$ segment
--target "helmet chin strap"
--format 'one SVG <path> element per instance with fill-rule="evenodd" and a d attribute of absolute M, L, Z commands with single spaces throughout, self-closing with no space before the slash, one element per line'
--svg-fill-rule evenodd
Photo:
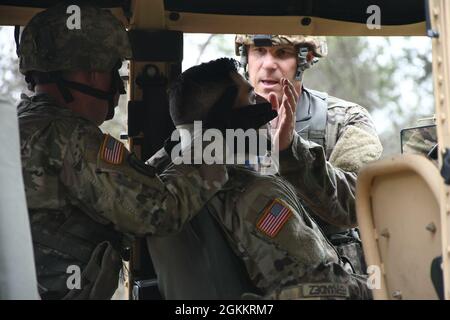
<path fill-rule="evenodd" d="M 108 112 L 105 120 L 109 120 L 114 117 L 115 109 L 114 100 L 116 93 L 122 94 L 126 93 L 123 84 L 117 69 L 112 72 L 111 87 L 109 91 L 101 90 L 81 83 L 67 80 L 61 78 L 55 79 L 55 82 L 64 99 L 68 103 L 73 101 L 73 97 L 70 92 L 67 88 L 75 90 L 98 99 L 105 100 L 108 102 Z"/>
<path fill-rule="evenodd" d="M 308 57 L 309 49 L 305 47 L 300 47 L 298 53 L 298 61 L 296 73 L 295 78 L 295 80 L 300 81 L 302 81 L 303 74 L 305 70 L 311 67 L 311 66 L 319 61 L 318 58 L 314 58 L 309 61 L 308 62 Z"/>
<path fill-rule="evenodd" d="M 115 106 L 114 99 L 117 93 L 122 94 L 126 93 L 123 82 L 118 71 L 121 65 L 121 61 L 118 61 L 117 65 L 111 72 L 111 83 L 109 91 L 106 91 L 95 88 L 82 83 L 71 81 L 64 79 L 61 71 L 56 71 L 34 74 L 28 72 L 25 78 L 29 89 L 33 91 L 36 84 L 45 84 L 54 83 L 57 87 L 65 102 L 68 103 L 72 102 L 74 99 L 69 89 L 75 90 L 98 99 L 105 100 L 108 102 L 108 112 L 105 120 L 113 119 Z"/>
<path fill-rule="evenodd" d="M 308 61 L 308 57 L 309 49 L 306 47 L 301 47 L 298 51 L 298 59 L 297 68 L 295 76 L 295 81 L 302 81 L 304 71 L 319 61 L 318 57 Z M 243 73 L 245 78 L 249 81 L 248 64 L 248 51 L 245 45 L 243 43 L 239 48 L 240 61 L 240 65 L 243 69 Z M 256 41 L 254 46 L 272 46 L 271 41 Z M 265 38 L 262 40 L 266 40 Z"/>
<path fill-rule="evenodd" d="M 94 97 L 98 99 L 105 100 L 108 102 L 108 113 L 105 120 L 109 120 L 113 118 L 115 106 L 114 105 L 114 97 L 117 91 L 118 90 L 110 91 L 105 91 L 91 87 L 81 83 L 61 79 L 60 83 L 65 87 L 78 91 L 90 96 Z M 65 99 L 66 103 L 71 101 L 68 101 Z M 63 96 L 64 98 L 64 93 Z M 73 101 L 73 96 L 72 99 Z"/>
<path fill-rule="evenodd" d="M 245 45 L 243 45 L 239 48 L 240 58 L 240 65 L 243 69 L 244 73 L 244 76 L 246 80 L 249 80 L 249 74 L 247 69 L 248 65 L 248 52 Z"/>

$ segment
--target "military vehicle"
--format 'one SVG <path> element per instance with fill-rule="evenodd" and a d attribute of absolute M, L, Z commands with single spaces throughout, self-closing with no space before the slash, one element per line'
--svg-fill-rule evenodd
<path fill-rule="evenodd" d="M 133 54 L 128 71 L 128 132 L 125 138 L 129 140 L 131 148 L 144 160 L 159 149 L 173 128 L 168 113 L 166 90 L 168 84 L 180 73 L 183 56 L 183 33 L 302 34 L 332 36 L 418 36 L 432 37 L 436 125 L 439 146 L 437 166 L 423 156 L 405 154 L 381 160 L 366 167 L 359 174 L 357 189 L 357 213 L 367 264 L 373 267 L 371 276 L 375 277 L 374 299 L 450 299 L 450 152 L 450 3 L 445 0 L 416 0 L 378 1 L 354 0 L 339 1 L 329 0 L 249 0 L 245 1 L 233 0 L 104 0 L 95 2 L 105 8 L 109 8 L 127 26 L 132 44 Z M 18 130 L 14 107 L 0 104 L 0 144 L 3 149 L 0 155 L 0 299 L 38 299 L 31 242 L 20 165 Z M 154 268 L 144 240 L 137 240 L 130 250 L 128 281 L 126 285 L 130 299 L 160 299 Z M 0 25 L 23 26 L 36 13 L 58 1 L 49 0 L 0 0 Z M 212 223 L 198 228 L 211 228 L 215 234 L 214 241 L 224 241 L 220 229 Z M 214 250 L 205 239 L 198 239 L 205 251 Z"/>

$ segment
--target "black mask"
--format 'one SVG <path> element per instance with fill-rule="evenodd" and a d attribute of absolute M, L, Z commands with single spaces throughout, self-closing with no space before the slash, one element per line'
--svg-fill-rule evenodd
<path fill-rule="evenodd" d="M 223 132 L 227 129 L 241 129 L 245 130 L 252 129 L 256 130 L 273 119 L 278 115 L 276 111 L 272 109 L 271 104 L 263 99 L 262 102 L 234 109 L 232 107 L 237 97 L 238 90 L 235 85 L 226 89 L 224 93 L 211 109 L 204 121 L 204 128 L 217 128 Z"/>
<path fill-rule="evenodd" d="M 244 130 L 253 129 L 257 129 L 266 124 L 273 119 L 277 117 L 277 112 L 272 109 L 272 105 L 268 102 L 263 102 L 231 110 L 227 128 L 236 129 L 240 128 Z"/>

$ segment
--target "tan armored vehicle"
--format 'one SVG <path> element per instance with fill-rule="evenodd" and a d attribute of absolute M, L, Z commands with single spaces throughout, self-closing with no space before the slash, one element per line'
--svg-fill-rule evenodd
<path fill-rule="evenodd" d="M 405 154 L 385 159 L 367 166 L 359 174 L 357 190 L 357 214 L 375 299 L 450 299 L 450 190 L 449 186 L 450 110 L 450 3 L 445 0 L 417 0 L 377 1 L 378 6 L 370 6 L 370 1 L 340 1 L 338 8 L 335 1 L 324 0 L 308 1 L 259 0 L 255 1 L 220 0 L 214 1 L 149 0 L 110 0 L 98 2 L 104 7 L 109 9 L 127 25 L 132 44 L 133 56 L 128 68 L 128 135 L 130 147 L 145 160 L 159 149 L 173 128 L 169 116 L 166 95 L 167 85 L 180 73 L 183 56 L 183 33 L 301 34 L 327 36 L 420 36 L 432 38 L 436 125 L 439 146 L 438 165 L 423 156 Z M 18 129 L 14 106 L 0 102 L 0 144 L 3 149 L 0 154 L 0 299 L 38 298 L 34 265 L 20 166 Z M 158 298 L 155 276 L 145 241 L 137 241 L 130 250 L 129 273 L 126 285 L 130 299 Z M 23 26 L 36 13 L 55 1 L 0 0 L 0 25 Z"/>

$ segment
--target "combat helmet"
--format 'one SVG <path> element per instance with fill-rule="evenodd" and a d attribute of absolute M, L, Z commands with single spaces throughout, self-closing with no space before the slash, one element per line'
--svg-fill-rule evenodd
<path fill-rule="evenodd" d="M 118 71 L 123 60 L 131 57 L 131 49 L 127 32 L 121 22 L 113 16 L 111 12 L 85 3 L 80 3 L 75 6 L 75 10 L 79 8 L 79 17 L 80 25 L 71 25 L 70 19 L 72 15 L 68 3 L 64 2 L 38 13 L 33 17 L 23 30 L 17 52 L 19 57 L 19 71 L 24 74 L 29 87 L 33 90 L 36 83 L 56 83 L 66 102 L 71 102 L 73 98 L 68 88 L 82 92 L 100 99 L 109 100 L 111 105 L 115 92 L 125 93 Z M 113 83 L 110 91 L 104 91 L 81 84 L 63 79 L 62 72 L 77 70 L 105 72 L 112 72 L 113 78 Z M 111 106 L 107 119 L 112 118 L 115 106 Z"/>
<path fill-rule="evenodd" d="M 304 70 L 309 68 L 321 58 L 327 56 L 327 46 L 325 37 L 316 37 L 304 35 L 259 35 L 237 34 L 235 38 L 235 54 L 241 57 L 241 65 L 244 70 L 244 76 L 248 79 L 247 65 L 248 63 L 248 53 L 247 51 L 248 45 L 264 46 L 294 45 L 298 50 L 298 59 L 297 70 L 295 78 L 297 80 L 301 80 Z M 311 52 L 314 58 L 312 60 L 308 61 L 307 57 L 309 52 Z"/>

